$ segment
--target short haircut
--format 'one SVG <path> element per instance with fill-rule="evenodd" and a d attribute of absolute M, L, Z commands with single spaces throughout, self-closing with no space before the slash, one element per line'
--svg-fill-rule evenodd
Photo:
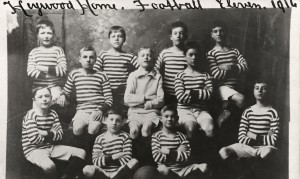
<path fill-rule="evenodd" d="M 183 52 L 185 56 L 186 54 L 186 52 L 190 49 L 194 49 L 198 50 L 198 53 L 200 53 L 200 47 L 196 42 L 192 41 L 188 42 L 187 42 L 184 47 Z"/>
<path fill-rule="evenodd" d="M 266 77 L 263 76 L 258 78 L 254 81 L 254 87 L 255 85 L 256 84 L 260 83 L 264 83 L 269 87 L 271 84 L 271 80 Z"/>
<path fill-rule="evenodd" d="M 176 116 L 178 116 L 178 113 L 176 107 L 172 105 L 168 105 L 164 106 L 161 110 L 161 114 L 162 116 L 164 112 L 169 111 L 173 111 Z"/>
<path fill-rule="evenodd" d="M 83 51 L 93 51 L 93 52 L 96 58 L 97 54 L 96 51 L 94 47 L 90 45 L 86 45 L 88 46 L 84 46 L 80 51 L 80 57 Z"/>
<path fill-rule="evenodd" d="M 110 35 L 114 32 L 121 32 L 121 33 L 126 41 L 126 36 L 125 29 L 123 27 L 119 26 L 113 26 L 109 29 L 108 38 L 110 38 Z"/>
<path fill-rule="evenodd" d="M 153 51 L 150 46 L 142 46 L 138 51 L 138 55 L 140 52 L 141 51 L 146 49 L 150 49 L 151 56 L 152 54 L 153 56 Z"/>
<path fill-rule="evenodd" d="M 49 27 L 50 27 L 53 32 L 54 35 L 55 33 L 55 31 L 53 23 L 49 20 L 45 19 L 42 19 L 44 20 L 40 20 L 37 24 L 36 29 L 36 34 L 38 34 L 40 29 L 42 28 Z"/>
<path fill-rule="evenodd" d="M 118 109 L 115 107 L 110 109 L 107 111 L 107 116 L 108 116 L 112 114 L 118 115 L 121 116 L 121 117 L 123 121 L 122 110 Z"/>
<path fill-rule="evenodd" d="M 40 86 L 38 87 L 34 87 L 31 92 L 32 92 L 32 98 L 35 98 L 35 96 L 37 92 L 38 91 L 43 89 L 47 89 L 50 93 L 51 95 L 51 91 L 49 87 L 44 87 Z"/>
<path fill-rule="evenodd" d="M 183 29 L 185 38 L 186 36 L 187 38 L 188 30 L 188 29 L 185 23 L 178 21 L 179 22 L 175 22 L 171 25 L 170 34 L 172 34 L 173 29 L 177 28 L 178 27 L 184 28 Z"/>
<path fill-rule="evenodd" d="M 217 20 L 215 21 L 214 21 L 211 27 L 211 32 L 214 28 L 219 27 L 221 27 L 223 29 L 225 33 L 227 33 L 227 29 L 228 31 L 226 23 L 222 22 L 224 21 Z"/>

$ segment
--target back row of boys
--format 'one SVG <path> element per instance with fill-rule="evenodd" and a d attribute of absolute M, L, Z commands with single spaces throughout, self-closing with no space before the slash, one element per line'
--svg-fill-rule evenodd
<path fill-rule="evenodd" d="M 104 115 L 112 106 L 114 99 L 114 106 L 122 107 L 122 99 L 130 108 L 128 112 L 128 122 L 130 133 L 130 138 L 136 139 L 141 130 L 141 135 L 146 137 L 151 135 L 151 131 L 159 122 L 159 110 L 165 104 L 176 104 L 180 123 L 184 128 L 188 138 L 192 138 L 194 131 L 200 127 L 208 137 L 212 137 L 214 133 L 214 122 L 208 111 L 205 101 L 211 98 L 213 88 L 211 76 L 199 69 L 199 47 L 195 42 L 183 43 L 187 38 L 187 26 L 181 22 L 176 22 L 172 24 L 170 35 L 173 46 L 164 50 L 160 53 L 154 68 L 153 53 L 149 47 L 141 47 L 136 58 L 132 53 L 126 53 L 122 50 L 122 46 L 126 39 L 124 28 L 114 25 L 110 30 L 108 35 L 112 48 L 96 57 L 96 52 L 93 47 L 87 46 L 81 49 L 79 58 L 82 68 L 73 70 L 69 75 L 63 90 L 62 87 L 62 77 L 66 75 L 67 68 L 65 56 L 62 48 L 53 45 L 54 27 L 50 21 L 44 20 L 38 23 L 37 34 L 41 46 L 32 50 L 29 55 L 27 73 L 33 80 L 34 89 L 47 86 L 52 97 L 51 103 L 65 106 L 74 86 L 76 93 L 77 111 L 72 121 L 74 135 L 80 138 L 87 127 L 88 136 L 86 151 L 90 151 L 94 143 L 95 138 L 104 119 Z M 223 103 L 223 109 L 217 122 L 220 127 L 230 114 L 228 107 L 231 103 L 243 109 L 244 97 L 239 91 L 239 76 L 247 71 L 247 63 L 238 50 L 226 47 L 226 26 L 222 23 L 213 25 L 211 35 L 215 42 L 215 47 L 207 53 L 211 75 L 218 81 L 218 93 Z M 271 146 L 264 150 L 263 156 L 276 149 L 273 147 L 278 136 L 278 116 L 276 111 L 268 106 L 264 106 L 264 112 L 262 116 L 257 114 L 258 110 L 260 114 L 262 109 L 249 108 L 243 113 L 239 138 L 240 142 L 249 145 L 266 145 Z M 37 111 L 38 107 L 35 102 L 33 109 L 28 112 L 23 122 L 23 147 L 26 158 L 44 169 L 41 163 L 41 154 L 33 151 L 38 148 L 34 142 L 42 143 L 51 139 L 56 140 L 60 138 L 58 134 L 53 132 L 62 130 L 57 123 L 55 112 L 51 110 L 51 115 L 46 118 Z M 94 165 L 101 166 L 109 163 L 113 166 L 126 164 L 129 160 L 123 157 L 127 154 L 122 153 L 117 156 L 111 154 L 107 156 L 104 151 L 113 151 L 111 146 L 105 149 L 105 144 L 100 145 L 106 138 L 102 134 L 95 140 L 94 151 L 101 151 L 98 157 L 105 155 L 101 161 L 93 156 Z M 167 161 L 173 156 L 177 162 L 185 161 L 187 148 L 179 143 L 175 153 L 160 146 L 160 152 L 164 155 L 158 157 L 160 162 L 167 156 Z M 244 146 L 236 146 L 221 149 L 220 153 L 222 158 L 227 158 L 233 151 L 240 157 L 244 156 L 237 151 L 245 150 Z M 186 142 L 184 135 L 156 134 L 152 138 L 152 142 L 158 141 L 163 142 L 163 137 L 179 138 Z M 258 116 L 261 121 L 250 125 L 248 117 Z M 254 156 L 261 156 L 261 149 L 249 147 Z M 67 151 L 76 151 L 75 158 L 79 160 L 84 158 L 82 151 L 74 150 Z M 178 170 L 171 167 L 179 176 L 184 176 L 189 173 L 184 170 Z M 116 170 L 111 173 L 103 171 L 107 177 L 114 178 Z M 37 101 L 37 97 L 43 98 L 43 94 L 38 97 L 35 89 L 33 100 Z M 267 88 L 263 85 L 258 87 L 260 92 Z M 137 68 L 134 72 L 130 73 L 130 66 Z M 167 127 L 171 122 L 165 122 L 163 129 Z M 85 173 L 89 175 L 91 168 L 87 168 Z M 49 153 L 45 158 L 56 155 Z M 112 162 L 117 159 L 121 159 L 119 163 Z M 167 172 L 160 167 L 162 174 Z M 127 136 L 123 134 L 121 142 Z M 69 159 L 72 154 L 66 152 Z M 135 160 L 130 166 L 136 165 Z M 113 124 L 112 129 L 118 128 Z M 151 148 L 156 148 L 154 143 Z M 194 170 L 190 167 L 187 171 Z"/>

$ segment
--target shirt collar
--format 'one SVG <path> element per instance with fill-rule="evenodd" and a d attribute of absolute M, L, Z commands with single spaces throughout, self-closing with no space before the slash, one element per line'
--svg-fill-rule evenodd
<path fill-rule="evenodd" d="M 155 80 L 156 77 L 156 73 L 157 75 L 156 70 L 152 70 L 152 71 L 148 73 L 148 72 L 140 68 L 138 70 L 137 77 L 148 76 L 152 76 Z"/>

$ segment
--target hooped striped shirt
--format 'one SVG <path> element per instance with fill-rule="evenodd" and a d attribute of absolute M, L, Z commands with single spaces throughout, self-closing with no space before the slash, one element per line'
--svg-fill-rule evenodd
<path fill-rule="evenodd" d="M 242 55 L 237 49 L 233 48 L 232 48 L 227 52 L 222 52 L 214 50 L 215 49 L 211 50 L 207 53 L 207 57 L 209 65 L 211 75 L 217 80 L 219 86 L 229 86 L 233 88 L 237 88 L 241 85 L 241 81 L 240 76 L 247 71 L 248 71 L 248 65 L 246 61 Z M 238 69 L 238 74 L 234 77 L 228 77 L 226 67 L 231 65 L 237 65 Z"/>
<path fill-rule="evenodd" d="M 157 59 L 155 67 L 159 70 L 163 77 L 163 86 L 165 93 L 166 94 L 171 95 L 175 95 L 175 78 L 176 74 L 184 70 L 187 66 L 186 60 L 184 55 L 183 52 L 174 52 L 171 47 L 166 49 L 162 50 Z"/>
<path fill-rule="evenodd" d="M 23 151 L 26 158 L 33 150 L 42 148 L 46 148 L 51 146 L 51 141 L 56 141 L 61 140 L 63 135 L 63 131 L 61 125 L 59 121 L 58 116 L 54 110 L 50 110 L 47 116 L 40 116 L 32 109 L 27 112 L 27 113 L 23 120 L 22 125 L 22 143 Z M 38 133 L 38 129 L 39 130 L 47 131 L 51 133 L 51 137 L 47 140 Z"/>
<path fill-rule="evenodd" d="M 102 51 L 98 57 L 94 66 L 94 70 L 100 71 L 106 73 L 108 77 L 110 80 L 111 89 L 114 90 L 121 86 L 126 86 L 126 83 L 129 73 L 137 69 L 138 69 L 139 66 L 137 62 L 137 58 L 134 54 L 130 53 L 122 53 L 119 55 L 115 55 L 111 54 L 107 51 Z"/>
<path fill-rule="evenodd" d="M 94 165 L 99 167 L 107 172 L 113 172 L 117 171 L 120 167 L 126 165 L 132 158 L 132 142 L 128 134 L 124 132 L 119 133 L 117 137 L 112 139 L 107 138 L 106 136 L 106 132 L 97 137 L 94 144 L 92 156 L 92 160 Z M 125 153 L 123 157 L 119 159 L 115 160 L 112 159 L 112 155 L 116 154 L 121 152 Z"/>
<path fill-rule="evenodd" d="M 27 65 L 27 73 L 29 77 L 33 79 L 33 82 L 34 86 L 43 86 L 58 85 L 62 86 L 62 79 L 66 74 L 67 69 L 67 65 L 65 55 L 63 50 L 61 47 L 53 46 L 49 48 L 39 47 L 35 48 L 29 53 L 29 57 Z M 47 67 L 49 69 L 47 73 L 41 71 L 37 69 L 37 66 Z"/>
<path fill-rule="evenodd" d="M 190 108 L 194 107 L 203 109 L 203 110 L 207 108 L 206 103 L 206 101 L 210 99 L 212 94 L 213 88 L 213 86 L 211 78 L 208 73 L 200 73 L 200 74 L 196 76 L 192 76 L 188 74 L 187 75 L 185 71 L 182 71 L 177 74 L 175 78 L 175 90 L 177 98 L 178 103 L 178 107 L 183 108 Z"/>
<path fill-rule="evenodd" d="M 100 109 L 105 106 L 105 108 L 112 106 L 113 101 L 111 89 L 109 80 L 105 73 L 97 71 L 91 74 L 87 74 L 81 69 L 76 69 L 69 74 L 68 79 L 64 87 L 64 91 L 67 96 L 70 96 L 72 91 L 73 87 L 75 87 L 76 93 L 77 106 L 77 110 L 94 111 Z"/>
<path fill-rule="evenodd" d="M 270 107 L 264 112 L 263 113 L 257 110 L 257 109 L 255 105 L 248 108 L 243 112 L 242 117 L 240 124 L 238 139 L 240 143 L 241 143 L 253 146 L 256 145 L 267 145 L 276 146 L 277 141 L 279 133 L 279 117 L 277 112 L 274 108 Z M 249 131 L 257 135 L 257 137 L 256 141 L 247 136 L 247 135 L 248 130 Z"/>
<path fill-rule="evenodd" d="M 191 149 L 188 141 L 185 135 L 180 132 L 176 132 L 175 137 L 173 138 L 166 136 L 163 131 L 158 131 L 152 135 L 152 140 L 151 144 L 152 148 L 152 154 L 154 161 L 158 163 L 159 164 L 164 164 L 168 167 L 176 169 L 177 168 L 185 167 L 190 157 Z M 166 147 L 170 149 L 170 154 L 168 155 L 162 153 L 161 150 L 162 147 Z M 184 145 L 187 149 L 186 151 L 177 151 L 177 150 L 180 145 Z"/>

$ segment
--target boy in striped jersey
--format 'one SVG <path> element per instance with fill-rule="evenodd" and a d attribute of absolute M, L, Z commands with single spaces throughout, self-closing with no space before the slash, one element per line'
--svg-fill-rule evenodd
<path fill-rule="evenodd" d="M 126 87 L 126 81 L 128 77 L 129 73 L 138 68 L 137 58 L 134 54 L 125 52 L 121 49 L 126 39 L 126 34 L 124 28 L 119 26 L 114 26 L 110 28 L 108 35 L 110 45 L 111 43 L 111 47 L 108 51 L 104 51 L 100 53 L 94 66 L 94 70 L 101 71 L 107 74 L 107 75 L 110 80 L 111 88 L 114 101 L 114 106 L 118 106 L 118 107 L 126 109 L 125 116 L 128 108 L 124 107 L 124 94 Z"/>
<path fill-rule="evenodd" d="M 151 129 L 159 124 L 159 108 L 163 107 L 164 99 L 164 92 L 162 86 L 162 78 L 158 71 L 154 69 L 154 64 L 153 53 L 149 47 L 141 47 L 138 53 L 138 62 L 140 66 L 139 69 L 131 73 L 127 81 L 127 86 L 124 97 L 124 101 L 130 108 L 128 112 L 128 119 L 131 139 L 136 139 L 139 135 L 141 133 L 143 137 L 151 136 Z"/>
<path fill-rule="evenodd" d="M 190 140 L 194 132 L 199 129 L 199 125 L 204 132 L 205 132 L 206 136 L 211 137 L 213 136 L 213 131 L 214 127 L 213 120 L 211 116 L 208 112 L 206 101 L 210 99 L 213 89 L 212 81 L 210 76 L 206 73 L 202 72 L 197 69 L 199 66 L 203 66 L 199 58 L 199 46 L 194 42 L 188 42 L 185 46 L 184 50 L 184 54 L 186 59 L 187 64 L 187 68 L 183 71 L 178 73 L 175 78 L 175 91 L 177 98 L 178 104 L 177 106 L 179 118 L 179 123 L 184 126 L 187 135 Z"/>
<path fill-rule="evenodd" d="M 108 116 L 106 120 L 107 128 L 106 132 L 98 136 L 95 142 L 93 150 L 93 165 L 87 165 L 83 170 L 84 175 L 89 178 L 98 179 L 110 179 L 108 178 L 117 179 L 126 179 L 131 176 L 132 178 L 133 171 L 138 165 L 138 161 L 132 157 L 132 142 L 128 134 L 121 131 L 121 128 L 123 120 L 121 113 L 114 109 L 108 110 Z"/>
<path fill-rule="evenodd" d="M 214 48 L 207 53 L 207 57 L 211 74 L 217 81 L 219 97 L 221 98 L 222 102 L 222 111 L 217 121 L 219 128 L 229 117 L 231 112 L 229 111 L 231 105 L 234 105 L 241 109 L 244 107 L 244 95 L 240 93 L 241 87 L 241 76 L 248 71 L 248 66 L 246 61 L 237 49 L 227 47 L 226 42 L 226 36 L 227 30 L 226 25 L 221 22 L 215 22 L 211 32 L 211 36 L 215 42 Z"/>
<path fill-rule="evenodd" d="M 94 142 L 95 136 L 99 131 L 100 128 L 103 121 L 103 116 L 112 105 L 112 101 L 113 102 L 109 80 L 105 73 L 93 70 L 93 66 L 96 60 L 96 53 L 95 49 L 91 46 L 86 46 L 81 49 L 80 52 L 79 62 L 81 63 L 82 67 L 74 70 L 69 74 L 68 79 L 65 85 L 64 90 L 61 96 L 58 100 L 58 103 L 63 106 L 66 104 L 66 97 L 70 97 L 73 87 L 75 88 L 76 92 L 77 108 L 77 112 L 72 120 L 73 126 L 73 132 L 76 137 L 81 141 L 82 135 L 87 127 L 88 131 L 88 139 L 86 140 L 87 144 L 86 148 L 87 152 L 91 150 Z"/>
<path fill-rule="evenodd" d="M 54 27 L 52 22 L 48 20 L 41 20 L 37 25 L 36 30 L 38 39 L 40 46 L 32 50 L 29 54 L 28 62 L 27 67 L 27 73 L 29 77 L 33 80 L 33 88 L 41 86 L 45 87 L 49 87 L 51 89 L 53 105 L 59 97 L 61 93 L 62 89 L 62 78 L 66 75 L 67 67 L 65 55 L 63 49 L 60 47 L 53 45 L 53 40 L 55 33 Z"/>
<path fill-rule="evenodd" d="M 233 144 L 229 146 L 223 148 L 218 152 L 223 160 L 233 160 L 237 158 L 258 158 L 265 159 L 270 157 L 277 150 L 276 146 L 278 138 L 279 132 L 279 119 L 277 111 L 269 105 L 268 100 L 268 85 L 266 81 L 262 80 L 260 81 L 256 81 L 254 88 L 254 96 L 256 100 L 256 104 L 248 108 L 243 112 L 242 117 L 240 124 L 239 133 L 238 137 L 239 143 Z"/>
<path fill-rule="evenodd" d="M 165 49 L 161 51 L 156 62 L 156 66 L 157 70 L 159 70 L 163 77 L 163 86 L 165 93 L 165 104 L 177 105 L 177 101 L 175 93 L 174 86 L 175 77 L 177 73 L 182 71 L 187 67 L 185 57 L 183 53 L 184 43 L 187 38 L 188 30 L 186 25 L 182 22 L 176 22 L 171 25 L 170 36 L 170 38 L 173 44 L 173 46 Z"/>
<path fill-rule="evenodd" d="M 24 154 L 27 160 L 34 164 L 38 166 L 51 178 L 56 178 L 56 167 L 54 163 L 51 159 L 57 159 L 62 160 L 69 161 L 69 165 L 65 171 L 65 174 L 61 177 L 64 179 L 68 179 L 77 175 L 84 165 L 84 159 L 86 154 L 84 150 L 77 148 L 68 146 L 60 145 L 54 145 L 53 142 L 57 141 L 62 139 L 63 131 L 57 115 L 55 111 L 50 109 L 52 99 L 51 90 L 48 88 L 41 87 L 37 87 L 33 89 L 33 101 L 36 107 L 29 111 L 24 118 L 22 126 L 22 143 Z"/>
<path fill-rule="evenodd" d="M 189 159 L 190 159 L 191 148 L 187 139 L 183 133 L 176 131 L 176 124 L 178 121 L 177 111 L 175 107 L 169 106 L 165 106 L 161 111 L 161 120 L 163 124 L 162 130 L 157 132 L 152 135 L 152 153 L 154 161 L 158 163 L 158 170 L 163 176 L 171 179 L 178 178 L 199 178 L 203 173 L 207 171 L 207 164 L 192 164 Z"/>

